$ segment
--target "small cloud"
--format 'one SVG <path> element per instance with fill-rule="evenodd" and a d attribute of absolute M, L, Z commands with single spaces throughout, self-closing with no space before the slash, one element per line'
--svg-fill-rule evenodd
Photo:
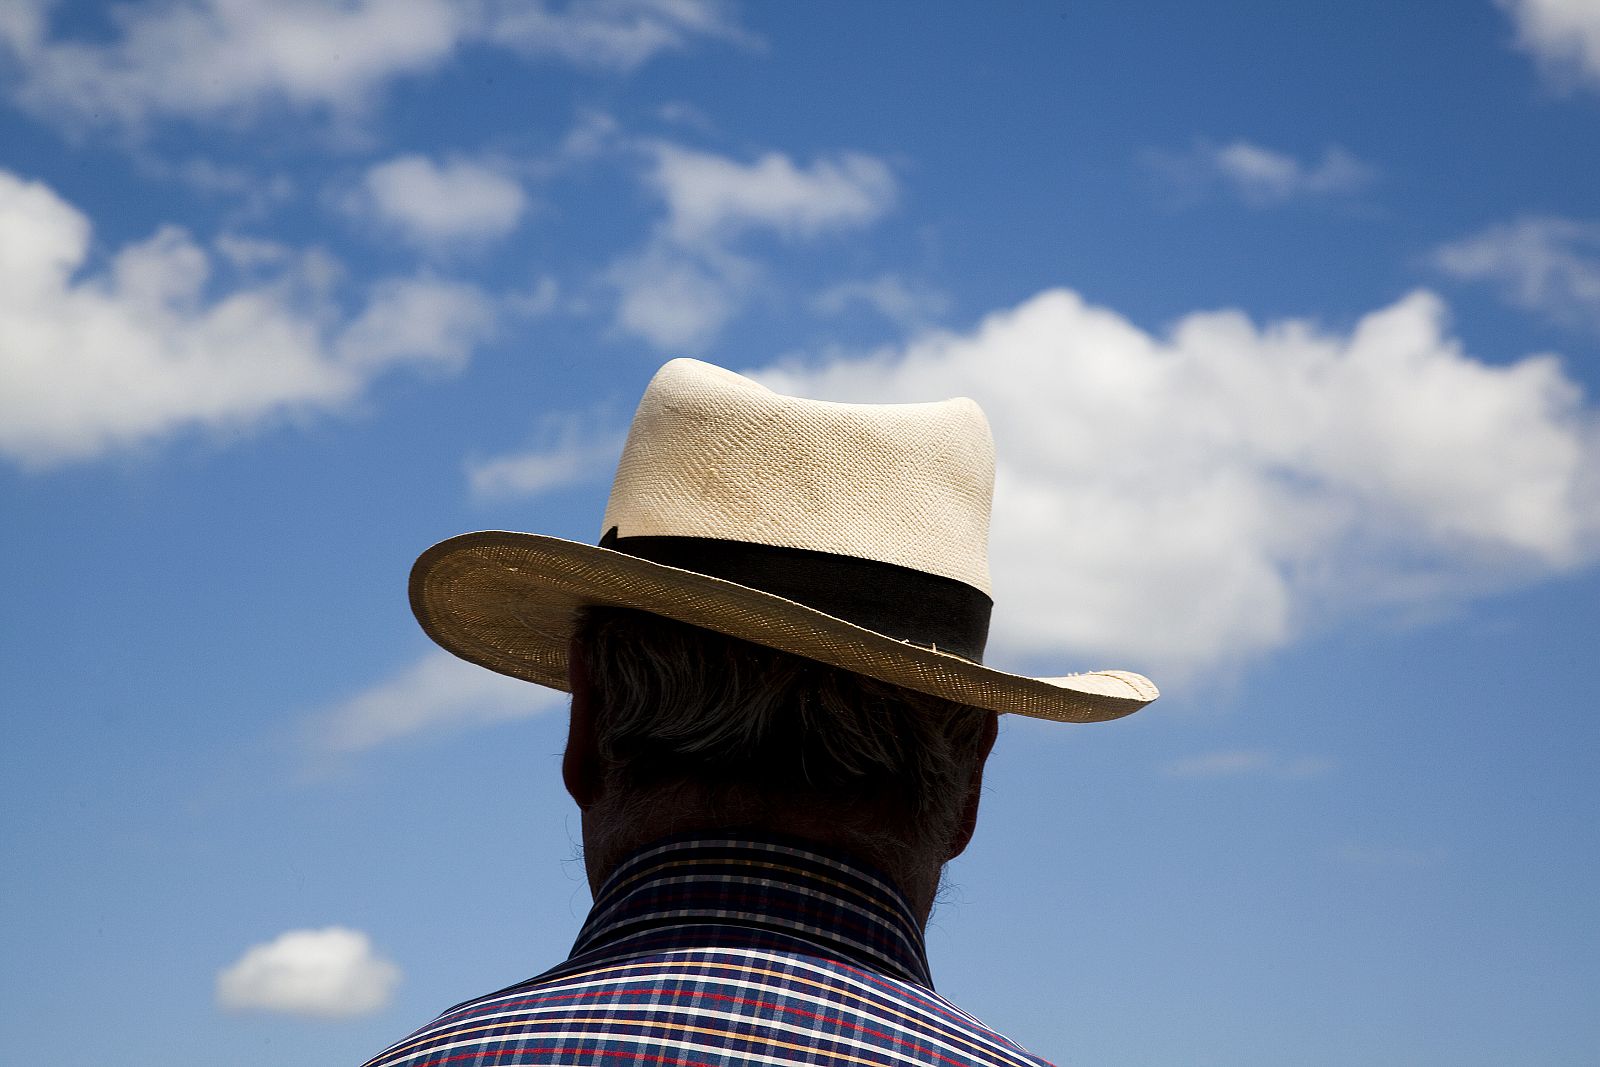
<path fill-rule="evenodd" d="M 520 452 L 469 463 L 468 476 L 473 495 L 482 498 L 530 497 L 602 477 L 615 468 L 623 443 L 622 434 L 602 434 L 600 440 L 590 440 L 580 435 L 575 427 L 562 435 L 563 441 L 551 447 Z"/>
<path fill-rule="evenodd" d="M 561 288 L 555 278 L 546 275 L 538 277 L 527 289 L 511 292 L 502 298 L 503 305 L 510 314 L 525 318 L 538 318 L 555 312 L 560 304 Z"/>
<path fill-rule="evenodd" d="M 215 994 L 218 1005 L 227 1011 L 255 1011 L 333 1019 L 352 1018 L 371 1014 L 384 1008 L 402 977 L 400 967 L 376 954 L 366 933 L 332 925 L 326 928 L 287 931 L 269 942 L 251 947 L 234 963 L 217 974 Z"/>
<path fill-rule="evenodd" d="M 770 152 L 749 164 L 668 144 L 654 146 L 655 167 L 650 180 L 668 205 L 667 234 L 678 243 L 691 245 L 728 237 L 748 229 L 768 229 L 790 237 L 806 237 L 863 226 L 892 208 L 898 191 L 892 172 L 882 161 L 859 152 L 819 158 L 803 168 L 782 153 Z"/>
<path fill-rule="evenodd" d="M 660 53 L 683 51 L 697 39 L 716 39 L 752 50 L 761 47 L 761 39 L 739 26 L 733 8 L 722 0 L 578 0 L 554 10 L 548 4 L 515 2 L 496 5 L 487 27 L 488 39 L 527 56 L 557 58 L 582 67 L 629 71 Z"/>
<path fill-rule="evenodd" d="M 518 453 L 472 464 L 469 468 L 469 480 L 474 495 L 486 497 L 532 496 L 583 481 L 595 467 L 584 450 L 559 449 L 550 451 Z"/>
<path fill-rule="evenodd" d="M 226 199 L 230 204 L 229 217 L 236 222 L 263 218 L 293 199 L 297 192 L 295 182 L 286 174 L 261 174 L 245 168 L 225 166 L 205 157 L 193 157 L 181 162 L 170 162 L 152 153 L 140 151 L 135 157 L 135 164 L 141 172 L 159 181 L 179 183 L 205 196 Z"/>
<path fill-rule="evenodd" d="M 456 369 L 465 364 L 474 345 L 493 332 L 496 316 L 495 302 L 471 285 L 426 277 L 386 279 L 373 287 L 367 306 L 347 327 L 336 344 L 339 357 L 353 367 L 377 367 L 403 362 L 434 364 Z"/>
<path fill-rule="evenodd" d="M 715 133 L 716 125 L 705 112 L 691 104 L 679 100 L 661 104 L 656 110 L 656 117 L 666 123 L 686 127 L 704 134 Z"/>
<path fill-rule="evenodd" d="M 1303 162 L 1290 155 L 1243 140 L 1218 145 L 1201 139 L 1186 153 L 1152 152 L 1146 155 L 1146 164 L 1174 190 L 1189 198 L 1201 198 L 1218 189 L 1253 207 L 1276 207 L 1294 200 L 1346 198 L 1367 188 L 1377 176 L 1375 170 L 1339 146 L 1328 146 L 1316 162 Z"/>
<path fill-rule="evenodd" d="M 1600 87 L 1600 5 L 1588 0 L 1497 0 L 1498 5 L 1509 14 L 1517 30 L 1517 47 L 1535 58 L 1545 73 L 1559 86 L 1568 87 L 1586 82 Z"/>
<path fill-rule="evenodd" d="M 937 320 L 948 312 L 950 303 L 948 295 L 936 290 L 914 285 L 893 274 L 884 274 L 872 279 L 844 282 L 822 291 L 813 299 L 813 308 L 821 315 L 838 316 L 857 306 L 869 308 L 891 322 L 905 329 L 921 328 Z"/>
<path fill-rule="evenodd" d="M 1265 777 L 1283 780 L 1304 780 L 1324 776 L 1335 766 L 1331 760 L 1314 757 L 1286 757 L 1260 750 L 1229 750 L 1201 754 L 1174 761 L 1164 766 L 1163 771 L 1166 775 L 1180 778 Z"/>
<path fill-rule="evenodd" d="M 759 275 L 759 268 L 750 259 L 716 248 L 694 252 L 655 241 L 642 250 L 619 260 L 606 272 L 606 279 L 617 292 L 616 326 L 620 331 L 642 338 L 661 350 L 700 352 L 706 349 L 743 303 Z"/>
<path fill-rule="evenodd" d="M 1600 332 L 1600 223 L 1553 217 L 1531 217 L 1487 228 L 1479 233 L 1439 248 L 1434 254 L 1434 264 L 1455 278 L 1493 283 L 1508 302 L 1561 323 Z"/>
<path fill-rule="evenodd" d="M 280 242 L 244 235 L 228 233 L 220 235 L 214 242 L 215 250 L 235 268 L 242 271 L 253 271 L 265 268 L 279 268 L 291 262 L 295 257 L 294 249 Z"/>
<path fill-rule="evenodd" d="M 738 238 L 753 231 L 766 231 L 790 240 L 809 239 L 870 224 L 893 206 L 898 192 L 892 173 L 884 162 L 860 153 L 844 153 L 799 165 L 783 153 L 768 153 L 750 164 L 661 142 L 648 147 L 655 164 L 646 179 L 663 200 L 668 212 L 644 247 L 614 262 L 605 279 L 619 295 L 615 326 L 664 350 L 701 352 L 741 308 L 762 272 L 754 261 L 734 250 Z"/>
<path fill-rule="evenodd" d="M 358 752 L 422 732 L 441 732 L 535 715 L 558 706 L 566 698 L 557 691 L 503 675 L 469 663 L 441 650 L 432 650 L 417 661 L 388 678 L 312 717 L 310 734 L 316 747 L 329 752 Z"/>
<path fill-rule="evenodd" d="M 396 230 L 417 244 L 440 245 L 449 242 L 479 243 L 507 236 L 519 225 L 527 210 L 527 197 L 520 183 L 491 165 L 460 159 L 439 163 L 414 153 L 375 165 L 365 173 L 360 194 L 353 199 L 352 208 Z"/>
<path fill-rule="evenodd" d="M 620 139 L 618 122 L 608 113 L 595 109 L 584 109 L 579 112 L 573 125 L 562 139 L 556 153 L 556 164 L 562 166 L 585 162 L 602 155 L 616 147 Z"/>

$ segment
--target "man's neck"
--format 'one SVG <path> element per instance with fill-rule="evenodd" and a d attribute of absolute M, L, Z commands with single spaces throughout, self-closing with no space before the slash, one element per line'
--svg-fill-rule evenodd
<path fill-rule="evenodd" d="M 713 807 L 699 790 L 676 787 L 615 802 L 606 798 L 582 811 L 584 858 L 591 890 L 595 893 L 620 863 L 636 850 L 664 838 L 694 832 L 717 835 L 777 834 L 842 852 L 882 872 L 903 894 L 921 928 L 926 925 L 939 884 L 943 862 L 919 853 L 903 841 L 886 834 L 875 836 L 854 828 L 860 819 L 843 820 L 835 813 L 791 806 L 718 803 Z"/>

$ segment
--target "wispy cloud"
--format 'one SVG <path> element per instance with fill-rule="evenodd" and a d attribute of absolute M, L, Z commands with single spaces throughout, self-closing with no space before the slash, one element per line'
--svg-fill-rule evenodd
<path fill-rule="evenodd" d="M 16 95 L 37 112 L 84 124 L 119 124 L 132 130 L 160 118 L 238 120 L 270 107 L 350 113 L 362 111 L 395 80 L 437 69 L 470 44 L 486 44 L 589 68 L 627 71 L 664 52 L 682 50 L 697 40 L 722 40 L 747 46 L 759 43 L 738 25 L 730 7 L 715 0 L 577 0 L 557 6 L 533 0 L 460 3 L 455 0 L 282 0 L 272 3 L 238 3 L 227 0 L 164 0 L 117 9 L 116 34 L 106 42 L 55 38 L 48 33 L 47 0 L 9 0 L 0 19 L 0 52 L 8 51 L 21 80 Z"/>
<path fill-rule="evenodd" d="M 352 1018 L 371 1014 L 384 1008 L 403 976 L 400 967 L 375 953 L 367 933 L 343 927 L 287 931 L 271 941 L 253 946 L 216 976 L 215 993 L 218 1006 L 230 1011 L 255 1011 L 333 1019 Z"/>
<path fill-rule="evenodd" d="M 417 362 L 458 368 L 466 362 L 474 343 L 492 334 L 498 308 L 493 300 L 470 285 L 425 277 L 385 279 L 371 286 L 370 297 L 360 313 L 343 328 L 335 346 L 336 356 L 344 363 L 359 369 L 378 368 L 399 362 Z"/>
<path fill-rule="evenodd" d="M 860 358 L 840 354 L 818 365 L 785 364 L 757 374 L 778 391 L 843 401 L 905 402 L 964 395 L 983 403 L 993 423 L 999 457 L 991 548 L 997 609 L 991 640 L 1002 655 L 1058 658 L 1067 649 L 1079 666 L 1125 665 L 1169 678 L 1279 647 L 1332 614 L 1434 608 L 1594 560 L 1600 542 L 1600 433 L 1578 387 L 1548 355 L 1497 365 L 1473 359 L 1448 332 L 1444 304 L 1423 291 L 1362 317 L 1349 331 L 1332 332 L 1295 320 L 1258 325 L 1237 311 L 1193 313 L 1157 337 L 1068 290 L 1051 290 L 995 314 L 970 333 L 934 335 Z"/>
<path fill-rule="evenodd" d="M 658 240 L 612 264 L 604 278 L 617 292 L 615 327 L 622 332 L 642 338 L 661 351 L 698 352 L 705 350 L 744 303 L 761 272 L 757 264 L 749 259 L 718 247 L 683 248 Z"/>
<path fill-rule="evenodd" d="M 1569 86 L 1584 83 L 1600 86 L 1600 5 L 1588 0 L 1497 0 L 1498 5 L 1507 11 L 1516 27 L 1518 47 L 1533 56 L 1544 70 L 1558 85 Z"/>
<path fill-rule="evenodd" d="M 937 290 L 910 282 L 896 274 L 883 274 L 874 278 L 843 282 L 823 290 L 813 299 L 813 307 L 820 314 L 832 316 L 843 314 L 853 307 L 865 307 L 904 329 L 912 330 L 924 327 L 938 320 L 948 312 L 950 303 L 948 295 Z"/>
<path fill-rule="evenodd" d="M 333 753 L 361 751 L 419 733 L 437 733 L 535 715 L 560 706 L 566 698 L 554 690 L 488 671 L 441 650 L 432 650 L 418 660 L 359 693 L 314 715 L 309 724 L 309 737 L 314 748 Z"/>
<path fill-rule="evenodd" d="M 898 191 L 892 172 L 882 161 L 857 152 L 818 158 L 803 167 L 782 153 L 770 152 L 749 163 L 660 142 L 647 147 L 653 162 L 646 181 L 666 205 L 667 213 L 644 248 L 617 261 L 606 275 L 619 294 L 616 326 L 665 350 L 701 351 L 741 307 L 761 271 L 758 263 L 734 250 L 738 237 L 752 231 L 766 231 L 792 240 L 806 239 L 868 225 L 893 207 Z"/>
<path fill-rule="evenodd" d="M 524 0 L 505 0 L 493 6 L 485 36 L 526 56 L 550 56 L 578 66 L 627 71 L 662 53 L 682 51 L 700 39 L 718 40 L 748 49 L 761 47 L 760 38 L 739 26 L 732 5 L 722 0 L 580 0 L 555 8 L 547 3 Z"/>
<path fill-rule="evenodd" d="M 1264 777 L 1283 780 L 1305 780 L 1323 776 L 1331 772 L 1334 766 L 1333 762 L 1325 758 L 1309 756 L 1287 757 L 1267 751 L 1250 749 L 1214 751 L 1172 761 L 1161 769 L 1166 775 L 1179 778 L 1204 779 L 1239 777 Z"/>
<path fill-rule="evenodd" d="M 664 123 L 688 128 L 702 134 L 714 134 L 717 128 L 716 123 L 702 110 L 694 105 L 684 101 L 672 101 L 662 104 L 654 110 L 656 117 Z"/>
<path fill-rule="evenodd" d="M 691 245 L 730 237 L 749 229 L 768 229 L 788 236 L 805 237 L 857 227 L 875 220 L 893 206 L 898 189 L 891 171 L 881 160 L 858 152 L 818 158 L 804 168 L 782 153 L 768 152 L 749 164 L 664 143 L 654 146 L 655 166 L 650 180 L 667 205 L 666 234 L 677 243 Z"/>
<path fill-rule="evenodd" d="M 1486 282 L 1497 286 L 1505 299 L 1517 306 L 1542 314 L 1556 321 L 1600 332 L 1600 223 L 1550 217 L 1532 217 L 1490 227 L 1478 233 L 1441 247 L 1434 254 L 1435 265 L 1457 278 Z"/>
<path fill-rule="evenodd" d="M 148 151 L 135 153 L 135 165 L 142 175 L 154 180 L 182 185 L 208 199 L 224 200 L 230 205 L 227 214 L 236 223 L 259 221 L 292 201 L 298 192 L 296 181 L 283 172 L 259 172 L 245 167 L 224 165 L 202 156 L 193 156 L 177 161 L 170 161 Z"/>
<path fill-rule="evenodd" d="M 1221 145 L 1200 139 L 1186 152 L 1153 151 L 1147 154 L 1144 162 L 1177 194 L 1193 199 L 1221 191 L 1253 207 L 1275 207 L 1295 200 L 1347 198 L 1367 188 L 1376 178 L 1376 170 L 1339 146 L 1328 146 L 1316 161 L 1303 161 L 1287 153 L 1240 139 Z"/>
<path fill-rule="evenodd" d="M 440 163 L 420 154 L 407 154 L 372 166 L 365 172 L 359 191 L 350 197 L 346 207 L 424 246 L 460 247 L 462 243 L 479 243 L 507 236 L 522 222 L 529 201 L 521 183 L 501 166 L 457 157 Z"/>
<path fill-rule="evenodd" d="M 92 229 L 89 219 L 46 186 L 0 170 L 0 373 L 0 454 L 26 466 L 38 467 L 95 457 L 192 427 L 250 426 L 291 412 L 342 409 L 360 397 L 371 382 L 401 364 L 457 368 L 495 327 L 495 303 L 473 286 L 425 277 L 387 278 L 366 287 L 364 307 L 350 317 L 333 300 L 340 267 L 320 252 L 293 253 L 279 245 L 228 236 L 208 251 L 181 228 L 170 226 L 115 253 L 106 269 L 87 270 Z"/>
<path fill-rule="evenodd" d="M 602 477 L 615 468 L 623 443 L 623 435 L 607 431 L 594 436 L 583 434 L 575 424 L 568 424 L 557 442 L 547 446 L 469 462 L 466 470 L 473 495 L 485 498 L 526 497 L 537 495 Z"/>
<path fill-rule="evenodd" d="M 117 36 L 103 43 L 47 37 L 42 19 L 31 25 L 15 25 L 8 41 L 22 75 L 18 96 L 37 111 L 85 123 L 118 123 L 135 128 L 156 117 L 236 117 L 267 105 L 361 109 L 392 79 L 439 67 L 473 29 L 470 7 L 445 0 L 358 0 L 354 3 L 302 0 L 271 4 L 229 3 L 224 0 L 162 0 L 122 10 Z M 42 9 L 41 0 L 22 0 L 24 5 Z"/>
<path fill-rule="evenodd" d="M 556 279 L 548 275 L 540 275 L 527 287 L 509 292 L 502 297 L 502 305 L 508 313 L 525 318 L 536 318 L 556 312 L 562 305 L 562 289 Z"/>

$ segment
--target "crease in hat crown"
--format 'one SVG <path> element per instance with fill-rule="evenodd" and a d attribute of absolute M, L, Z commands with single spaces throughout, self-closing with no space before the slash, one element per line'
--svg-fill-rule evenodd
<path fill-rule="evenodd" d="M 978 405 L 967 397 L 930 403 L 879 405 L 817 401 L 779 394 L 744 376 L 686 357 L 665 363 L 646 389 L 625 443 L 602 524 L 617 537 L 680 536 L 737 541 L 831 553 L 889 563 L 959 581 L 990 594 L 987 543 L 994 474 L 994 449 L 987 421 Z"/>

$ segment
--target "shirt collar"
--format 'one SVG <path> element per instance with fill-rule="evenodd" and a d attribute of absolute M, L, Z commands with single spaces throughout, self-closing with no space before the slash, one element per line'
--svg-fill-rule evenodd
<path fill-rule="evenodd" d="M 922 931 L 903 895 L 881 874 L 840 852 L 813 843 L 769 836 L 713 837 L 694 835 L 664 839 L 629 856 L 605 881 L 573 949 L 572 959 L 601 957 L 714 942 L 720 944 L 804 942 L 803 947 L 931 988 Z"/>

